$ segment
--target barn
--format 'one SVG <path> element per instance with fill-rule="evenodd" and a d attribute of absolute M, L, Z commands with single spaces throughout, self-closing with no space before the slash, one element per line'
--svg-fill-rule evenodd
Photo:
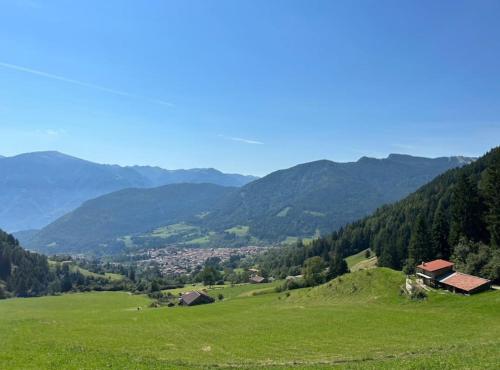
<path fill-rule="evenodd" d="M 249 278 L 249 282 L 253 284 L 258 284 L 266 282 L 266 278 L 263 277 L 258 275 L 254 275 Z"/>
<path fill-rule="evenodd" d="M 193 291 L 191 292 L 187 292 L 181 295 L 179 302 L 181 305 L 192 306 L 202 304 L 212 303 L 216 300 L 203 292 L 197 291 Z"/>
<path fill-rule="evenodd" d="M 452 262 L 440 259 L 428 262 L 424 262 L 416 267 L 416 275 L 421 278 L 426 285 L 436 288 L 442 288 L 457 293 L 470 294 L 490 289 L 492 281 L 464 273 L 454 271 L 454 265 Z"/>
<path fill-rule="evenodd" d="M 450 291 L 458 293 L 469 294 L 475 293 L 480 291 L 487 290 L 491 287 L 491 281 L 489 280 L 459 272 L 456 272 L 444 277 L 439 281 L 442 287 Z"/>

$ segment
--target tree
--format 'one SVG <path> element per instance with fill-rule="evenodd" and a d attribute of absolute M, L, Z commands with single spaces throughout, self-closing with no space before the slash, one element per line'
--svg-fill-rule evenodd
<path fill-rule="evenodd" d="M 340 252 L 339 248 L 336 248 L 331 257 L 330 260 L 327 277 L 329 281 L 330 280 L 349 272 L 349 270 L 347 264 L 345 260 Z"/>
<path fill-rule="evenodd" d="M 459 177 L 452 197 L 451 216 L 450 245 L 456 245 L 462 236 L 470 240 L 480 240 L 482 235 L 481 216 L 481 204 L 476 183 L 471 181 L 467 175 L 463 174 Z"/>
<path fill-rule="evenodd" d="M 3 286 L 0 285 L 0 299 L 5 299 L 6 297 L 6 293 L 3 287 Z"/>
<path fill-rule="evenodd" d="M 304 263 L 303 271 L 304 279 L 309 286 L 314 286 L 322 283 L 324 279 L 323 274 L 324 262 L 322 258 L 318 256 L 313 256 L 315 257 L 308 258 Z"/>
<path fill-rule="evenodd" d="M 133 282 L 135 282 L 136 277 L 135 270 L 133 267 L 130 267 L 128 275 L 129 279 Z"/>
<path fill-rule="evenodd" d="M 449 224 L 444 211 L 443 207 L 442 202 L 439 202 L 438 208 L 436 209 L 433 220 L 431 235 L 434 249 L 432 258 L 437 257 L 448 259 L 451 253 L 450 246 L 448 241 L 449 237 Z"/>
<path fill-rule="evenodd" d="M 474 275 L 485 276 L 490 273 L 494 274 L 494 270 L 499 267 L 489 263 L 493 260 L 494 261 L 490 248 L 481 242 L 475 242 L 462 238 L 454 249 L 451 259 L 455 264 L 455 268 L 459 271 Z M 489 273 L 485 272 L 488 270 Z"/>
<path fill-rule="evenodd" d="M 407 271 L 412 272 L 414 268 L 417 263 L 428 260 L 432 250 L 432 245 L 427 228 L 427 224 L 423 215 L 419 214 L 417 217 L 411 236 L 408 250 L 409 256 L 407 264 Z"/>
<path fill-rule="evenodd" d="M 65 274 L 61 282 L 61 291 L 63 292 L 67 292 L 71 290 L 72 288 L 72 283 L 71 278 L 69 273 L 68 273 L 66 274 Z"/>
<path fill-rule="evenodd" d="M 500 250 L 500 159 L 497 159 L 491 167 L 487 169 L 484 181 L 484 192 L 487 211 L 486 212 L 486 217 L 487 228 L 490 234 L 491 240 L 491 245 Z"/>
<path fill-rule="evenodd" d="M 153 280 L 151 284 L 151 292 L 156 292 L 160 291 L 160 287 L 158 282 L 157 280 Z"/>
<path fill-rule="evenodd" d="M 11 273 L 11 266 L 10 259 L 6 256 L 0 253 L 0 279 L 7 280 Z"/>
<path fill-rule="evenodd" d="M 205 285 L 214 285 L 217 281 L 221 279 L 220 273 L 213 267 L 211 266 L 206 266 L 200 274 L 200 279 L 203 283 Z"/>

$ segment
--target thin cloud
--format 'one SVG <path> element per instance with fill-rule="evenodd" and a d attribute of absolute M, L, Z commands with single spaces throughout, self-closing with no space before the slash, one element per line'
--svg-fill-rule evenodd
<path fill-rule="evenodd" d="M 172 107 L 173 105 L 172 103 L 158 99 L 154 99 L 141 96 L 123 91 L 110 88 L 78 80 L 72 79 L 38 70 L 4 62 L 0 62 L 0 67 L 27 73 L 51 79 L 84 87 L 102 91 L 112 94 L 126 97 L 130 98 L 139 99 L 147 101 L 151 103 Z"/>
<path fill-rule="evenodd" d="M 66 134 L 66 131 L 61 129 L 48 129 L 39 131 L 38 132 L 51 137 L 55 137 Z"/>
<path fill-rule="evenodd" d="M 219 137 L 221 137 L 227 140 L 230 140 L 244 143 L 248 144 L 257 145 L 264 145 L 264 143 L 260 141 L 248 139 L 237 137 L 230 137 L 223 135 L 219 135 Z"/>

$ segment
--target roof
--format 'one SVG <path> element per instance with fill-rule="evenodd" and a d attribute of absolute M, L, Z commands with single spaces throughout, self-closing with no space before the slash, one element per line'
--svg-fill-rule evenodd
<path fill-rule="evenodd" d="M 193 292 L 187 292 L 183 294 L 182 294 L 181 298 L 184 303 L 188 305 L 189 305 L 198 299 L 199 297 L 204 296 L 209 297 L 205 293 L 196 291 L 191 291 Z"/>
<path fill-rule="evenodd" d="M 425 262 L 417 266 L 417 268 L 419 268 L 423 270 L 431 272 L 439 270 L 450 267 L 453 267 L 454 264 L 452 262 L 441 259 L 437 259 L 429 262 Z"/>
<path fill-rule="evenodd" d="M 264 281 L 265 279 L 264 277 L 260 276 L 253 276 L 249 279 L 252 281 L 257 282 L 259 283 Z"/>
<path fill-rule="evenodd" d="M 490 280 L 489 280 L 474 276 L 458 272 L 454 273 L 440 280 L 440 282 L 453 287 L 466 291 L 471 291 L 479 287 L 490 283 Z"/>

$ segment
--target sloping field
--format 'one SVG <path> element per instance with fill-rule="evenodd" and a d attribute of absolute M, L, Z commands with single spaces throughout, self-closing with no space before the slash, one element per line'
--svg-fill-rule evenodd
<path fill-rule="evenodd" d="M 147 308 L 148 298 L 120 292 L 70 294 L 61 296 L 0 301 L 0 369 L 35 369 L 51 368 L 80 369 L 113 368 L 119 369 L 240 368 L 330 368 L 334 366 L 349 368 L 467 368 L 480 369 L 495 368 L 500 360 L 500 293 L 495 291 L 468 297 L 435 292 L 425 301 L 411 301 L 399 295 L 399 287 L 404 281 L 403 274 L 387 269 L 378 268 L 346 275 L 319 287 L 275 294 L 266 286 L 242 286 L 214 290 L 213 294 L 223 293 L 228 299 L 209 305 L 193 307 Z M 264 289 L 264 294 L 244 294 Z"/>

